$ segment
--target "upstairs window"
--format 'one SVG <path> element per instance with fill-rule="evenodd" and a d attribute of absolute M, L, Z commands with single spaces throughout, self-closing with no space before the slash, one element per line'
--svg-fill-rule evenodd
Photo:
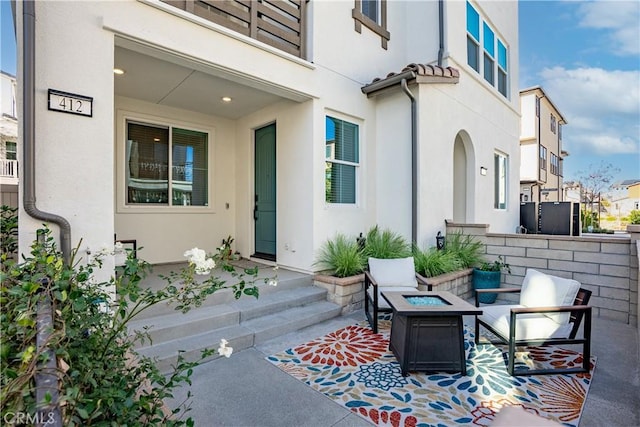
<path fill-rule="evenodd" d="M 468 65 L 478 72 L 479 72 L 479 54 L 480 32 L 480 26 L 479 24 L 480 20 L 478 12 L 472 7 L 470 3 L 467 3 L 467 43 Z"/>
<path fill-rule="evenodd" d="M 208 137 L 207 133 L 173 127 L 128 121 L 127 126 L 126 157 L 126 203 L 130 205 L 195 206 L 208 206 Z"/>
<path fill-rule="evenodd" d="M 554 115 L 552 114 L 550 114 L 550 128 L 551 132 L 555 134 L 556 132 L 556 119 Z"/>
<path fill-rule="evenodd" d="M 6 151 L 6 159 L 9 160 L 17 160 L 17 143 L 15 142 L 8 141 L 5 143 Z"/>
<path fill-rule="evenodd" d="M 499 40 L 497 41 L 498 47 L 498 90 L 503 96 L 508 97 L 508 92 L 507 69 L 507 50 L 505 45 Z"/>
<path fill-rule="evenodd" d="M 486 23 L 483 23 L 483 35 L 484 57 L 483 67 L 484 69 L 484 79 L 492 85 L 494 85 L 495 49 L 495 38 L 494 33 Z"/>
<path fill-rule="evenodd" d="M 560 174 L 559 167 L 559 160 L 558 156 L 553 153 L 551 153 L 551 161 L 550 172 L 555 175 L 559 175 Z"/>
<path fill-rule="evenodd" d="M 540 169 L 546 170 L 547 168 L 547 148 L 542 145 L 540 145 L 539 155 Z"/>
<path fill-rule="evenodd" d="M 335 118 L 326 116 L 326 125 L 325 152 L 326 159 L 325 166 L 325 199 L 327 203 L 355 204 L 357 199 L 356 195 L 357 183 L 357 170 L 359 166 L 359 130 L 358 125 Z"/>
<path fill-rule="evenodd" d="M 497 88 L 500 93 L 507 98 L 509 97 L 508 80 L 508 49 L 506 43 L 497 36 L 495 30 L 484 20 L 476 9 L 467 1 L 466 6 L 467 52 L 467 62 L 470 67 L 483 76 L 486 81 L 492 86 Z M 480 46 L 482 45 L 482 60 L 480 62 Z M 482 23 L 482 33 L 481 28 L 480 23 Z"/>
<path fill-rule="evenodd" d="M 390 39 L 390 34 L 387 28 L 387 0 L 355 0 L 355 5 L 352 11 L 352 16 L 355 23 L 355 29 L 358 33 L 362 33 L 362 25 L 363 25 L 381 37 L 381 44 L 384 49 L 387 49 L 387 44 Z"/>
<path fill-rule="evenodd" d="M 507 206 L 507 192 L 508 160 L 507 156 L 501 153 L 494 153 L 494 168 L 495 172 L 494 181 L 494 209 L 506 210 Z"/>

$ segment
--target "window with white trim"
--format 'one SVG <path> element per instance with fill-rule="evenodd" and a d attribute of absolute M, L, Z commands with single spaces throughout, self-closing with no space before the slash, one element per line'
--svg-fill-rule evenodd
<path fill-rule="evenodd" d="M 334 117 L 326 116 L 325 158 L 325 199 L 326 203 L 347 204 L 355 204 L 357 199 L 357 171 L 359 167 L 359 126 Z"/>
<path fill-rule="evenodd" d="M 540 145 L 539 152 L 539 157 L 540 169 L 546 170 L 547 168 L 547 149 L 544 145 Z"/>
<path fill-rule="evenodd" d="M 126 182 L 126 205 L 195 206 L 208 206 L 208 133 L 171 126 L 159 125 L 128 120 L 126 124 Z"/>
<path fill-rule="evenodd" d="M 506 210 L 507 206 L 507 187 L 508 165 L 508 159 L 506 155 L 496 152 L 494 155 L 494 168 L 495 172 L 494 179 L 494 209 Z"/>
<path fill-rule="evenodd" d="M 470 67 L 483 76 L 486 81 L 492 86 L 496 87 L 499 92 L 507 98 L 509 97 L 508 78 L 508 49 L 506 43 L 497 36 L 495 29 L 491 27 L 489 23 L 483 19 L 477 10 L 472 6 L 470 2 L 466 2 L 466 7 L 467 41 L 467 62 Z M 483 50 L 482 61 L 480 61 L 480 47 L 482 44 Z M 482 21 L 482 33 L 480 24 Z"/>

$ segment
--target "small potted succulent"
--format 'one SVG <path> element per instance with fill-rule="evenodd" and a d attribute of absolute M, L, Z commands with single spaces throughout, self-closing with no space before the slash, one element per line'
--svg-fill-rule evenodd
<path fill-rule="evenodd" d="M 500 286 L 501 273 L 504 271 L 511 273 L 509 264 L 505 263 L 501 255 L 498 258 L 492 262 L 486 261 L 480 264 L 480 266 L 474 268 L 473 275 L 473 284 L 474 290 L 481 289 L 488 289 L 499 288 Z M 497 297 L 497 293 L 486 293 L 480 295 L 479 300 L 482 303 L 488 304 L 496 302 Z"/>

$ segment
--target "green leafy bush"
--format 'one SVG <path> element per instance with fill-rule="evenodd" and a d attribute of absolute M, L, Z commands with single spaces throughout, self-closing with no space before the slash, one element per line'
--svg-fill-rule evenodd
<path fill-rule="evenodd" d="M 3 204 L 0 208 L 0 255 L 3 260 L 15 257 L 17 253 L 18 245 L 18 221 L 17 208 L 13 208 Z"/>
<path fill-rule="evenodd" d="M 367 232 L 364 244 L 363 252 L 363 256 L 367 259 L 371 257 L 382 259 L 389 259 L 402 258 L 411 256 L 411 245 L 399 234 L 394 232 L 389 229 L 380 230 L 377 224 Z"/>
<path fill-rule="evenodd" d="M 640 224 L 640 210 L 632 210 L 629 215 L 629 223 L 632 224 Z"/>
<path fill-rule="evenodd" d="M 321 248 L 315 264 L 321 268 L 330 270 L 332 274 L 338 277 L 346 277 L 356 275 L 362 273 L 364 269 L 366 261 L 364 257 L 359 242 L 355 239 L 346 236 L 342 234 L 338 234 L 334 239 L 327 240 Z"/>
<path fill-rule="evenodd" d="M 8 262 L 2 273 L 0 295 L 2 319 L 0 412 L 3 420 L 7 415 L 20 413 L 35 414 L 37 404 L 35 390 L 35 381 L 38 364 L 48 358 L 50 353 L 36 347 L 36 314 L 38 305 L 47 298 L 52 303 L 53 327 L 47 345 L 57 361 L 63 426 L 104 425 L 193 425 L 193 420 L 183 418 L 189 409 L 188 400 L 170 413 L 163 407 L 165 398 L 171 397 L 175 388 L 189 383 L 193 368 L 215 351 L 210 349 L 203 351 L 199 360 L 191 362 L 180 356 L 172 372 L 167 375 L 160 373 L 152 360 L 135 352 L 136 343 L 150 339 L 144 330 L 130 335 L 127 324 L 139 314 L 158 303 L 173 302 L 182 313 L 201 304 L 209 295 L 221 289 L 230 288 L 236 298 L 244 295 L 259 296 L 256 284 L 257 268 L 237 272 L 218 255 L 200 256 L 194 249 L 188 267 L 165 278 L 167 286 L 159 290 L 141 288 L 140 283 L 150 270 L 149 264 L 133 257 L 130 251 L 125 264 L 109 282 L 95 283 L 93 274 L 108 253 L 97 254 L 87 265 L 76 260 L 79 244 L 72 253 L 70 265 L 65 264 L 48 229 L 38 231 L 42 239 L 33 243 L 31 253 L 21 264 Z M 203 280 L 194 278 L 196 274 L 202 274 L 201 266 L 212 267 L 211 258 L 223 270 L 232 274 L 234 284 L 227 284 L 214 274 Z M 231 349 L 222 341 L 218 352 L 228 356 Z M 107 293 L 108 288 L 117 289 L 117 295 Z"/>
<path fill-rule="evenodd" d="M 482 271 L 498 271 L 502 272 L 504 270 L 511 274 L 510 265 L 504 262 L 503 258 L 499 255 L 497 259 L 493 261 L 485 261 L 480 264 L 477 268 Z"/>

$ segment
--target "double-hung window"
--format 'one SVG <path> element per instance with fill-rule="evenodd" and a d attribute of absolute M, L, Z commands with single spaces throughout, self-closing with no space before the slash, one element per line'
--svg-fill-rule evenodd
<path fill-rule="evenodd" d="M 498 47 L 498 90 L 502 95 L 506 97 L 508 96 L 507 81 L 507 50 L 505 45 L 499 40 L 497 41 Z"/>
<path fill-rule="evenodd" d="M 480 18 L 478 12 L 467 1 L 467 12 L 466 16 L 467 22 L 467 47 L 468 65 L 478 72 L 480 71 L 479 64 L 479 54 L 480 32 L 480 24 L 479 26 Z"/>
<path fill-rule="evenodd" d="M 540 169 L 546 170 L 547 168 L 547 148 L 542 145 L 540 145 L 539 151 L 539 155 Z"/>
<path fill-rule="evenodd" d="M 495 52 L 495 38 L 494 33 L 488 25 L 483 21 L 483 35 L 484 57 L 483 67 L 484 69 L 484 77 L 486 81 L 493 85 L 495 80 L 494 76 Z"/>
<path fill-rule="evenodd" d="M 356 204 L 357 172 L 359 165 L 359 126 L 336 118 L 327 116 L 326 121 L 325 156 L 325 199 L 327 203 Z"/>
<path fill-rule="evenodd" d="M 507 188 L 508 160 L 507 156 L 501 153 L 494 153 L 494 168 L 495 172 L 494 181 L 494 209 L 506 210 L 507 206 Z"/>
<path fill-rule="evenodd" d="M 551 132 L 555 134 L 556 132 L 556 119 L 554 115 L 552 114 L 550 114 L 550 128 Z"/>
<path fill-rule="evenodd" d="M 6 159 L 9 160 L 17 160 L 17 143 L 15 142 L 8 141 L 5 143 L 6 153 Z"/>
<path fill-rule="evenodd" d="M 132 121 L 127 121 L 126 154 L 126 204 L 131 205 L 192 206 L 208 206 L 208 133 L 175 127 Z"/>

